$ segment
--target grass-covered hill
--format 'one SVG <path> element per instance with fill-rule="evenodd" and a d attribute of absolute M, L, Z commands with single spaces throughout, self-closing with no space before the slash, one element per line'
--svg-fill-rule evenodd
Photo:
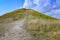
<path fill-rule="evenodd" d="M 19 9 L 12 12 L 7 13 L 1 16 L 0 17 L 0 40 L 16 40 L 14 39 L 19 40 L 60 40 L 60 20 L 57 19 L 44 14 L 36 11 L 32 9 L 28 9 L 22 8 L 23 9 Z M 22 37 L 21 35 L 22 33 Z M 20 33 L 20 34 L 19 35 L 19 33 Z M 10 36 L 9 37 L 9 35 L 10 35 Z M 15 36 L 12 36 L 13 35 Z M 21 38 L 20 39 L 20 37 L 21 37 Z"/>

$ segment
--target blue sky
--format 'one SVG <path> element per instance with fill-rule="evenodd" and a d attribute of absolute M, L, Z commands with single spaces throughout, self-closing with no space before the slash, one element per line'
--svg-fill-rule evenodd
<path fill-rule="evenodd" d="M 23 8 L 31 8 L 43 13 L 44 13 L 53 17 L 60 19 L 60 0 L 0 0 L 0 15 L 1 15 L 7 12 L 18 9 L 22 7 Z"/>
<path fill-rule="evenodd" d="M 5 13 L 10 12 L 10 11 L 18 9 L 23 6 L 24 2 L 24 0 L 0 0 L 0 15 L 4 14 Z"/>
<path fill-rule="evenodd" d="M 60 0 L 25 0 L 23 7 L 28 8 L 32 8 L 36 10 L 46 14 L 56 18 L 60 19 Z"/>

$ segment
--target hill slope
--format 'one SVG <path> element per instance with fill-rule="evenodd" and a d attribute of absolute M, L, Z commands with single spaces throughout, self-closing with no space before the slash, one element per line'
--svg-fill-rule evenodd
<path fill-rule="evenodd" d="M 19 9 L 12 12 L 7 13 L 1 16 L 0 17 L 0 40 L 60 40 L 60 21 L 58 19 L 54 18 L 51 17 L 44 14 L 40 13 L 36 11 L 35 10 L 22 8 L 23 9 Z"/>

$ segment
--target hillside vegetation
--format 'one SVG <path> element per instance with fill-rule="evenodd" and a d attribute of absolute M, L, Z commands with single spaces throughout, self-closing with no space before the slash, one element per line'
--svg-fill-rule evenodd
<path fill-rule="evenodd" d="M 56 18 L 51 17 L 45 14 L 41 13 L 34 10 L 33 9 L 25 9 L 25 8 L 19 9 L 12 12 L 7 13 L 1 16 L 0 16 L 0 35 L 2 36 L 0 38 L 2 40 L 3 39 L 3 40 L 10 40 L 11 39 L 11 40 L 15 40 L 15 36 L 16 36 L 16 40 L 60 40 L 60 20 L 56 19 Z M 20 37 L 22 36 L 16 36 L 16 34 L 15 33 L 21 33 L 21 32 L 25 32 L 25 33 L 22 33 L 23 34 L 25 35 L 25 37 L 23 36 L 22 39 Z M 14 35 L 15 35 L 15 36 L 11 36 L 11 37 L 13 37 L 13 38 L 10 38 L 10 36 L 9 36 L 10 34 L 12 34 L 11 32 L 13 32 Z M 13 30 L 11 29 L 15 27 L 18 27 L 18 29 L 17 28 Z M 9 35 L 6 37 L 6 35 L 5 34 L 7 33 Z M 22 28 L 22 30 L 20 30 L 19 28 Z M 15 30 L 18 30 L 18 31 L 15 32 Z M 21 35 L 21 34 L 17 34 L 17 35 Z M 24 37 L 25 39 L 23 39 Z M 20 31 L 22 31 L 20 32 Z M 18 29 L 19 29 L 19 30 Z M 25 32 L 26 31 L 26 32 Z M 26 37 L 26 38 L 25 38 Z M 20 39 L 19 38 L 20 38 Z"/>

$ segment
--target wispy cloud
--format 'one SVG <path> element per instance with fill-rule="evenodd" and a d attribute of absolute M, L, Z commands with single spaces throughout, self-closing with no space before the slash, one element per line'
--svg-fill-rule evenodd
<path fill-rule="evenodd" d="M 23 7 L 25 7 L 25 8 L 32 8 L 41 12 L 45 13 L 54 17 L 58 16 L 57 18 L 60 18 L 60 12 L 59 11 L 60 11 L 60 0 L 25 0 L 25 3 L 24 4 Z M 58 15 L 59 15 L 59 16 Z"/>

